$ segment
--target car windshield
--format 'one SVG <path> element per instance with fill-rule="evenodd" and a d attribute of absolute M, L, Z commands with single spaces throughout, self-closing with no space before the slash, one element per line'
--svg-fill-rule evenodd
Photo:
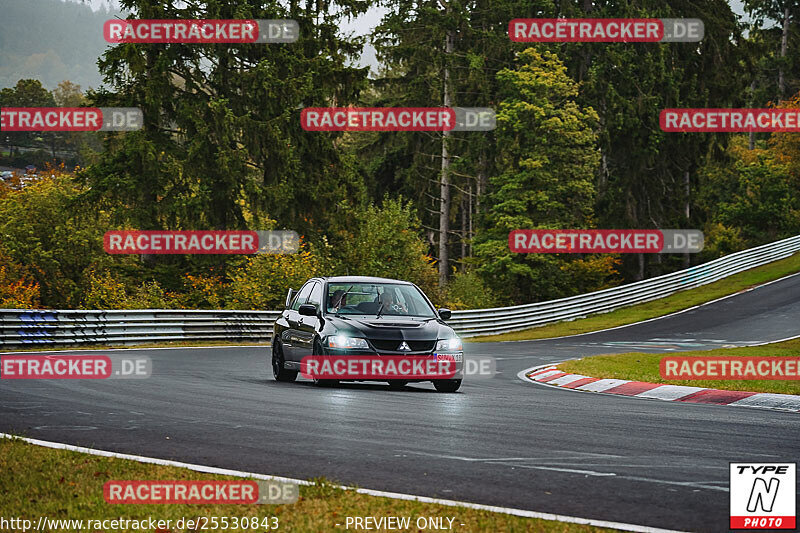
<path fill-rule="evenodd" d="M 412 285 L 385 283 L 360 283 L 344 282 L 342 283 L 328 283 L 326 299 L 327 312 L 331 313 L 359 315 L 394 316 L 408 316 L 432 318 L 436 316 L 435 312 L 417 287 Z"/>

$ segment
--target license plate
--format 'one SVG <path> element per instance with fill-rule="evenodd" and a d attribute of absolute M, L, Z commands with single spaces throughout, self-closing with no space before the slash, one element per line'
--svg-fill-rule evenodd
<path fill-rule="evenodd" d="M 457 362 L 463 362 L 463 354 L 434 354 L 434 360 L 447 360 Z"/>

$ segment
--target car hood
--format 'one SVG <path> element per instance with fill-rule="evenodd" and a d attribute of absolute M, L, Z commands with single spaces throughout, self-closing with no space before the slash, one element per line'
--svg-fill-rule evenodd
<path fill-rule="evenodd" d="M 371 340 L 425 340 L 434 341 L 438 339 L 454 337 L 455 333 L 450 327 L 436 318 L 424 318 L 384 316 L 377 318 L 373 315 L 352 315 L 348 316 L 331 316 L 325 317 L 340 334 L 364 337 Z"/>

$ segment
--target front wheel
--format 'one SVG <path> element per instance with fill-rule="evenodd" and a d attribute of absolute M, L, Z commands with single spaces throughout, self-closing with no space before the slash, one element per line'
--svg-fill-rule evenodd
<path fill-rule="evenodd" d="M 434 380 L 433 382 L 435 389 L 439 392 L 452 393 L 457 391 L 460 387 L 462 380 L 460 379 L 456 379 L 452 380 Z"/>
<path fill-rule="evenodd" d="M 291 382 L 296 380 L 298 371 L 284 368 L 285 360 L 283 354 L 283 350 L 280 342 L 276 340 L 273 342 L 272 357 L 272 367 L 274 379 L 280 382 Z"/>

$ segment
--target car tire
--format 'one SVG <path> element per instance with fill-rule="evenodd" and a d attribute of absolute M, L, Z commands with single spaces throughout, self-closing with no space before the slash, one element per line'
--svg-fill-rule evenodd
<path fill-rule="evenodd" d="M 460 388 L 462 380 L 460 379 L 456 379 L 452 380 L 434 380 L 433 383 L 435 388 L 438 392 L 449 393 L 454 393 Z"/>
<path fill-rule="evenodd" d="M 280 382 L 292 382 L 296 380 L 299 371 L 284 368 L 284 364 L 285 360 L 283 354 L 283 348 L 279 341 L 274 341 L 272 351 L 272 367 L 274 379 Z"/>
<path fill-rule="evenodd" d="M 388 382 L 389 384 L 389 389 L 393 391 L 399 391 L 404 389 L 408 383 L 408 381 L 402 380 L 392 380 Z"/>
<path fill-rule="evenodd" d="M 338 380 L 323 379 L 319 379 L 313 378 L 314 385 L 320 387 L 334 387 L 340 384 Z M 321 356 L 325 355 L 322 345 L 319 340 L 315 340 L 314 343 L 312 352 L 313 356 Z"/>

